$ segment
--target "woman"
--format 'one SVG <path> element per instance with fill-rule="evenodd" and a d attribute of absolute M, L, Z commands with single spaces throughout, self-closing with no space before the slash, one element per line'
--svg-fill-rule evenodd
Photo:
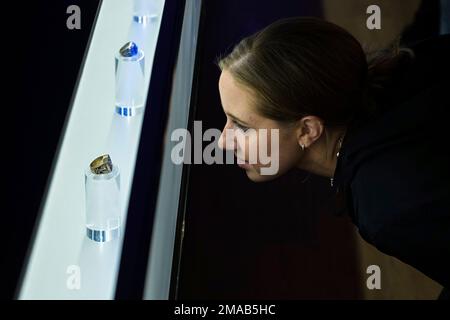
<path fill-rule="evenodd" d="M 337 25 L 319 19 L 303 17 L 279 20 L 261 31 L 242 40 L 229 55 L 218 60 L 218 64 L 222 72 L 219 81 L 220 98 L 227 120 L 219 142 L 219 147 L 234 151 L 250 179 L 254 181 L 265 181 L 281 175 L 293 168 L 298 168 L 314 174 L 330 178 L 330 187 L 336 190 L 337 212 L 349 214 L 363 238 L 383 252 L 397 258 L 414 267 L 447 288 L 450 286 L 450 157 L 447 125 L 450 105 L 446 96 L 450 86 L 449 79 L 450 36 L 442 36 L 421 42 L 408 48 L 393 48 L 367 56 L 356 39 Z M 249 161 L 250 145 L 262 146 L 261 129 L 278 129 L 278 150 L 278 171 L 274 175 L 262 175 L 260 169 L 271 164 Z"/>

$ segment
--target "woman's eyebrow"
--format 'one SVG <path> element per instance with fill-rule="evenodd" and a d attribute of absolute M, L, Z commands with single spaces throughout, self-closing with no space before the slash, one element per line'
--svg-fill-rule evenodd
<path fill-rule="evenodd" d="M 251 126 L 249 124 L 244 121 L 241 120 L 235 116 L 227 112 L 224 112 L 234 120 L 243 124 L 247 126 Z"/>

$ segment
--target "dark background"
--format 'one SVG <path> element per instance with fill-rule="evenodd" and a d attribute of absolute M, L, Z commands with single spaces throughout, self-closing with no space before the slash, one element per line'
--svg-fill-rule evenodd
<path fill-rule="evenodd" d="M 4 114 L 3 127 L 3 141 L 7 146 L 3 151 L 4 185 L 7 192 L 2 192 L 2 215 L 1 222 L 5 238 L 1 243 L 1 274 L 0 297 L 9 299 L 13 296 L 45 189 L 70 103 L 99 2 L 99 0 L 47 0 L 45 1 L 11 1 L 6 8 L 2 8 L 3 37 L 2 54 L 3 76 L 7 86 L 2 89 Z M 81 30 L 69 30 L 66 26 L 66 19 L 70 16 L 66 12 L 68 5 L 78 5 L 81 10 Z"/>
<path fill-rule="evenodd" d="M 271 183 L 256 184 L 248 180 L 243 171 L 237 167 L 197 165 L 191 167 L 187 192 L 186 231 L 181 259 L 180 280 L 173 294 L 180 298 L 354 298 L 359 296 L 357 269 L 357 259 L 350 225 L 345 217 L 334 217 L 331 210 L 332 200 L 327 179 L 311 176 L 302 184 L 307 175 L 297 170 Z M 0 223 L 4 232 L 0 257 L 0 297 L 9 299 L 13 297 L 48 180 L 95 16 L 99 0 L 47 0 L 43 1 L 10 2 L 2 10 L 2 116 L 2 157 L 4 172 Z M 198 67 L 197 110 L 192 120 L 202 120 L 204 129 L 209 127 L 222 128 L 225 120 L 220 107 L 217 86 L 219 71 L 212 63 L 217 55 L 228 50 L 243 37 L 282 17 L 308 15 L 322 17 L 321 1 L 266 1 L 246 0 L 206 1 L 202 25 Z M 405 39 L 411 42 L 438 33 L 438 1 L 424 1 L 413 26 L 405 31 Z M 81 7 L 81 30 L 66 29 L 67 7 L 73 3 Z M 175 258 L 174 265 L 176 271 L 179 260 Z"/>

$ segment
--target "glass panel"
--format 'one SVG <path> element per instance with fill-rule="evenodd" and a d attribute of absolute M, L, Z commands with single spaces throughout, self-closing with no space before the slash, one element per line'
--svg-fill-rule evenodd
<path fill-rule="evenodd" d="M 43 202 L 41 218 L 37 226 L 35 238 L 19 295 L 19 299 L 110 299 L 114 297 L 129 198 L 144 112 L 136 114 L 127 111 L 145 103 L 164 4 L 164 0 L 107 0 L 102 2 L 73 101 L 67 121 L 47 195 Z M 99 156 L 106 154 L 110 156 L 113 170 L 120 170 L 120 175 L 114 175 L 113 187 L 116 183 L 119 188 L 91 190 L 91 162 Z M 91 239 L 87 237 L 86 224 L 86 200 L 97 204 L 94 214 L 106 213 L 108 201 L 103 201 L 101 197 L 115 201 L 120 205 L 121 222 L 113 221 L 105 216 L 99 218 L 96 223 L 102 224 L 106 218 L 108 225 L 90 232 Z M 134 47 L 129 51 L 118 51 L 130 41 L 137 47 L 136 65 L 126 59 L 134 59 L 133 53 Z M 110 240 L 105 234 L 112 222 L 121 232 Z M 117 111 L 117 98 L 131 98 L 131 105 Z M 122 87 L 124 80 L 135 81 L 129 88 Z M 122 52 L 121 61 L 115 62 L 115 58 Z M 130 71 L 136 74 L 130 78 Z M 116 191 L 120 199 L 113 195 Z M 132 91 L 139 86 L 138 92 Z"/>

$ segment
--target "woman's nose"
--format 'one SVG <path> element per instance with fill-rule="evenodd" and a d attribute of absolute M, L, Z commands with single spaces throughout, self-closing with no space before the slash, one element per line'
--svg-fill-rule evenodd
<path fill-rule="evenodd" d="M 219 138 L 218 145 L 220 149 L 227 150 L 235 150 L 236 146 L 234 134 L 234 130 L 231 129 L 227 122 Z"/>

